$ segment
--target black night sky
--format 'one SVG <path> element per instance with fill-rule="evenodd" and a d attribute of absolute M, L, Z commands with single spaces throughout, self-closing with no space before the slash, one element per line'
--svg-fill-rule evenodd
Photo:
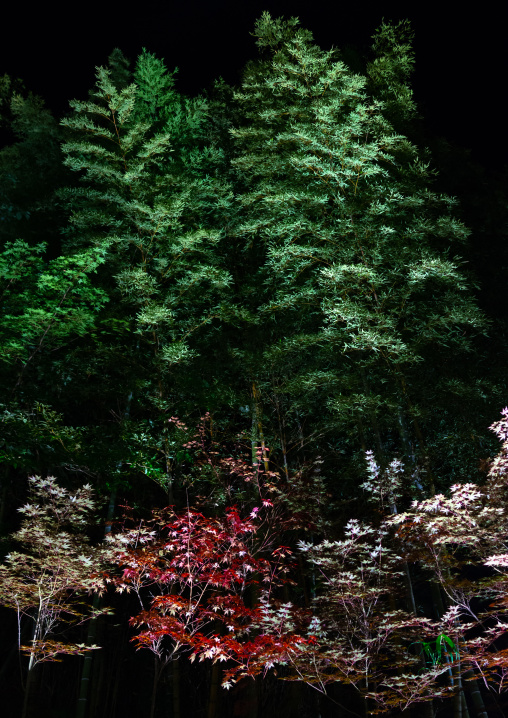
<path fill-rule="evenodd" d="M 385 20 L 409 19 L 415 32 L 416 63 L 413 84 L 415 98 L 430 130 L 472 151 L 472 158 L 487 167 L 498 168 L 508 162 L 505 111 L 507 64 L 505 37 L 508 12 L 502 3 L 465 6 L 428 2 L 332 3 L 328 0 L 243 2 L 236 0 L 216 0 L 212 3 L 201 0 L 168 1 L 148 0 L 128 8 L 125 4 L 103 2 L 60 6 L 41 4 L 27 8 L 22 2 L 13 7 L 3 29 L 0 51 L 0 71 L 22 79 L 27 89 L 42 96 L 58 116 L 67 111 L 69 99 L 85 98 L 94 81 L 95 66 L 105 64 L 112 49 L 118 46 L 133 62 L 143 46 L 165 60 L 169 70 L 179 66 L 177 86 L 182 93 L 194 95 L 207 88 L 221 75 L 227 83 L 238 84 L 242 68 L 248 59 L 257 57 L 256 41 L 251 35 L 255 21 L 265 9 L 276 17 L 298 16 L 302 25 L 313 33 L 315 42 L 324 49 L 354 45 L 364 52 L 369 48 L 374 30 Z"/>

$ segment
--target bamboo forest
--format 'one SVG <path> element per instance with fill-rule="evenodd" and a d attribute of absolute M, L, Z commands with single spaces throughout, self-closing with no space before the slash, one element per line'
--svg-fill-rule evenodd
<path fill-rule="evenodd" d="M 178 91 L 178 72 L 146 47 L 134 59 L 113 47 L 106 65 L 89 68 L 93 82 L 85 99 L 69 99 L 66 115 L 57 118 L 20 78 L 0 75 L 0 120 L 6 139 L 0 150 L 0 669 L 1 715 L 7 718 L 365 718 L 376 715 L 415 718 L 500 718 L 508 715 L 508 441 L 508 167 L 487 173 L 465 150 L 429 131 L 413 95 L 414 35 L 409 21 L 382 22 L 372 37 L 369 57 L 339 48 L 323 51 L 297 17 L 274 17 L 265 10 L 251 28 L 258 57 L 247 62 L 236 87 L 220 78 L 194 98 Z"/>

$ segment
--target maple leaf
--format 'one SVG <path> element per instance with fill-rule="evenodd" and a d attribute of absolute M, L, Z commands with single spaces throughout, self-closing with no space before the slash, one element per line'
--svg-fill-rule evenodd
<path fill-rule="evenodd" d="M 60 623 L 80 623 L 108 610 L 94 610 L 83 601 L 82 595 L 94 590 L 100 592 L 105 589 L 101 573 L 108 554 L 100 547 L 91 547 L 86 536 L 82 532 L 95 508 L 90 485 L 86 485 L 74 493 L 57 485 L 55 477 L 30 477 L 29 486 L 32 500 L 18 510 L 23 516 L 20 529 L 11 537 L 23 550 L 11 552 L 0 567 L 0 604 L 15 610 L 20 618 L 26 615 L 34 624 L 32 645 L 19 648 L 30 656 L 29 671 L 38 662 L 60 660 L 55 656 L 62 654 L 74 655 L 85 650 L 95 650 L 97 646 L 90 647 L 54 641 L 50 637 Z"/>

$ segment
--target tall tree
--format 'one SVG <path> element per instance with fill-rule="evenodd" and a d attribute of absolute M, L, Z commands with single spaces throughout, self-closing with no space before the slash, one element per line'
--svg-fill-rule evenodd
<path fill-rule="evenodd" d="M 118 396 L 119 382 L 104 387 L 113 404 L 124 404 L 131 392 L 139 418 L 147 419 L 145 430 L 151 434 L 151 426 L 161 428 L 165 411 L 173 413 L 175 384 L 167 381 L 171 372 L 178 364 L 184 364 L 201 351 L 201 345 L 193 337 L 220 320 L 227 311 L 228 289 L 231 279 L 221 262 L 222 232 L 213 225 L 217 203 L 228 204 L 227 187 L 213 177 L 203 176 L 205 168 L 216 161 L 214 150 L 199 147 L 199 128 L 203 121 L 204 105 L 202 101 L 185 101 L 172 89 L 173 81 L 162 62 L 144 50 L 138 59 L 134 74 L 135 82 L 122 89 L 115 88 L 108 69 L 99 67 L 93 101 L 70 103 L 75 113 L 61 122 L 75 137 L 64 144 L 65 164 L 80 174 L 80 186 L 60 192 L 71 214 L 64 244 L 65 251 L 71 255 L 81 247 L 93 248 L 106 254 L 104 271 L 97 280 L 113 300 L 108 320 L 113 330 L 106 342 L 115 342 L 115 322 L 127 329 L 123 337 L 125 368 L 129 383 L 120 388 L 123 398 Z M 111 371 L 117 371 L 116 360 L 110 350 L 99 342 L 99 350 Z"/>
<path fill-rule="evenodd" d="M 453 214 L 456 200 L 430 191 L 433 172 L 419 157 L 418 150 L 403 134 L 396 134 L 388 115 L 414 114 L 414 103 L 404 81 L 404 44 L 397 45 L 399 77 L 392 63 L 378 62 L 374 81 L 384 99 L 368 97 L 366 78 L 352 73 L 334 50 L 326 52 L 312 44 L 312 33 L 298 27 L 298 19 L 273 19 L 266 11 L 255 25 L 256 42 L 265 55 L 246 66 L 241 90 L 234 95 L 250 124 L 230 131 L 242 153 L 231 162 L 248 180 L 248 190 L 238 198 L 242 216 L 234 229 L 252 258 L 250 283 L 255 289 L 256 308 L 264 340 L 257 348 L 257 382 L 267 399 L 278 393 L 286 405 L 286 422 L 291 425 L 293 442 L 304 446 L 306 435 L 327 437 L 323 450 L 338 452 L 348 446 L 338 436 L 353 436 L 358 450 L 362 434 L 382 452 L 395 447 L 420 463 L 425 453 L 421 423 L 431 408 L 429 384 L 442 388 L 453 379 L 457 356 L 472 351 L 475 335 L 485 330 L 485 320 L 471 295 L 470 286 L 461 272 L 457 249 L 470 232 Z M 395 43 L 399 29 L 384 25 L 379 31 L 378 44 L 385 58 L 388 45 Z M 392 104 L 385 114 L 388 95 Z"/>

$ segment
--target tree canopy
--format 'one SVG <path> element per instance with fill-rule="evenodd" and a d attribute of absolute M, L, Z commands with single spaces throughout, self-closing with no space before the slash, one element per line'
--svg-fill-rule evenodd
<path fill-rule="evenodd" d="M 131 708 L 143 715 L 162 715 L 170 700 L 174 716 L 258 715 L 263 690 L 267 717 L 278 712 L 274 675 L 284 679 L 288 715 L 329 715 L 337 703 L 364 715 L 442 704 L 465 712 L 468 703 L 485 716 L 506 674 L 504 653 L 494 641 L 504 640 L 506 416 L 492 426 L 503 449 L 488 430 L 506 403 L 506 318 L 496 311 L 475 243 L 506 230 L 506 170 L 496 178 L 497 194 L 457 149 L 426 133 L 410 83 L 415 62 L 409 21 L 380 24 L 367 58 L 350 49 L 322 50 L 297 18 L 275 18 L 265 11 L 253 26 L 258 58 L 247 63 L 235 87 L 218 78 L 210 90 L 190 99 L 178 91 L 178 73 L 144 47 L 133 64 L 117 47 L 97 71 L 87 99 L 69 101 L 70 111 L 58 121 L 17 79 L 0 77 L 0 116 L 15 140 L 0 150 L 0 459 L 0 520 L 4 545 L 1 604 L 19 617 L 18 643 L 29 662 L 14 701 L 26 718 L 45 702 L 42 686 L 71 665 L 44 667 L 68 655 L 86 654 L 65 695 L 77 704 L 77 717 L 125 714 L 124 692 L 131 676 L 137 691 Z M 106 692 L 100 673 L 125 664 L 114 673 L 114 690 Z M 469 190 L 455 193 L 457 168 L 471 179 Z M 180 686 L 205 686 L 185 704 Z M 219 697 L 221 681 L 233 697 Z M 13 510 L 21 505 L 21 529 Z"/>

